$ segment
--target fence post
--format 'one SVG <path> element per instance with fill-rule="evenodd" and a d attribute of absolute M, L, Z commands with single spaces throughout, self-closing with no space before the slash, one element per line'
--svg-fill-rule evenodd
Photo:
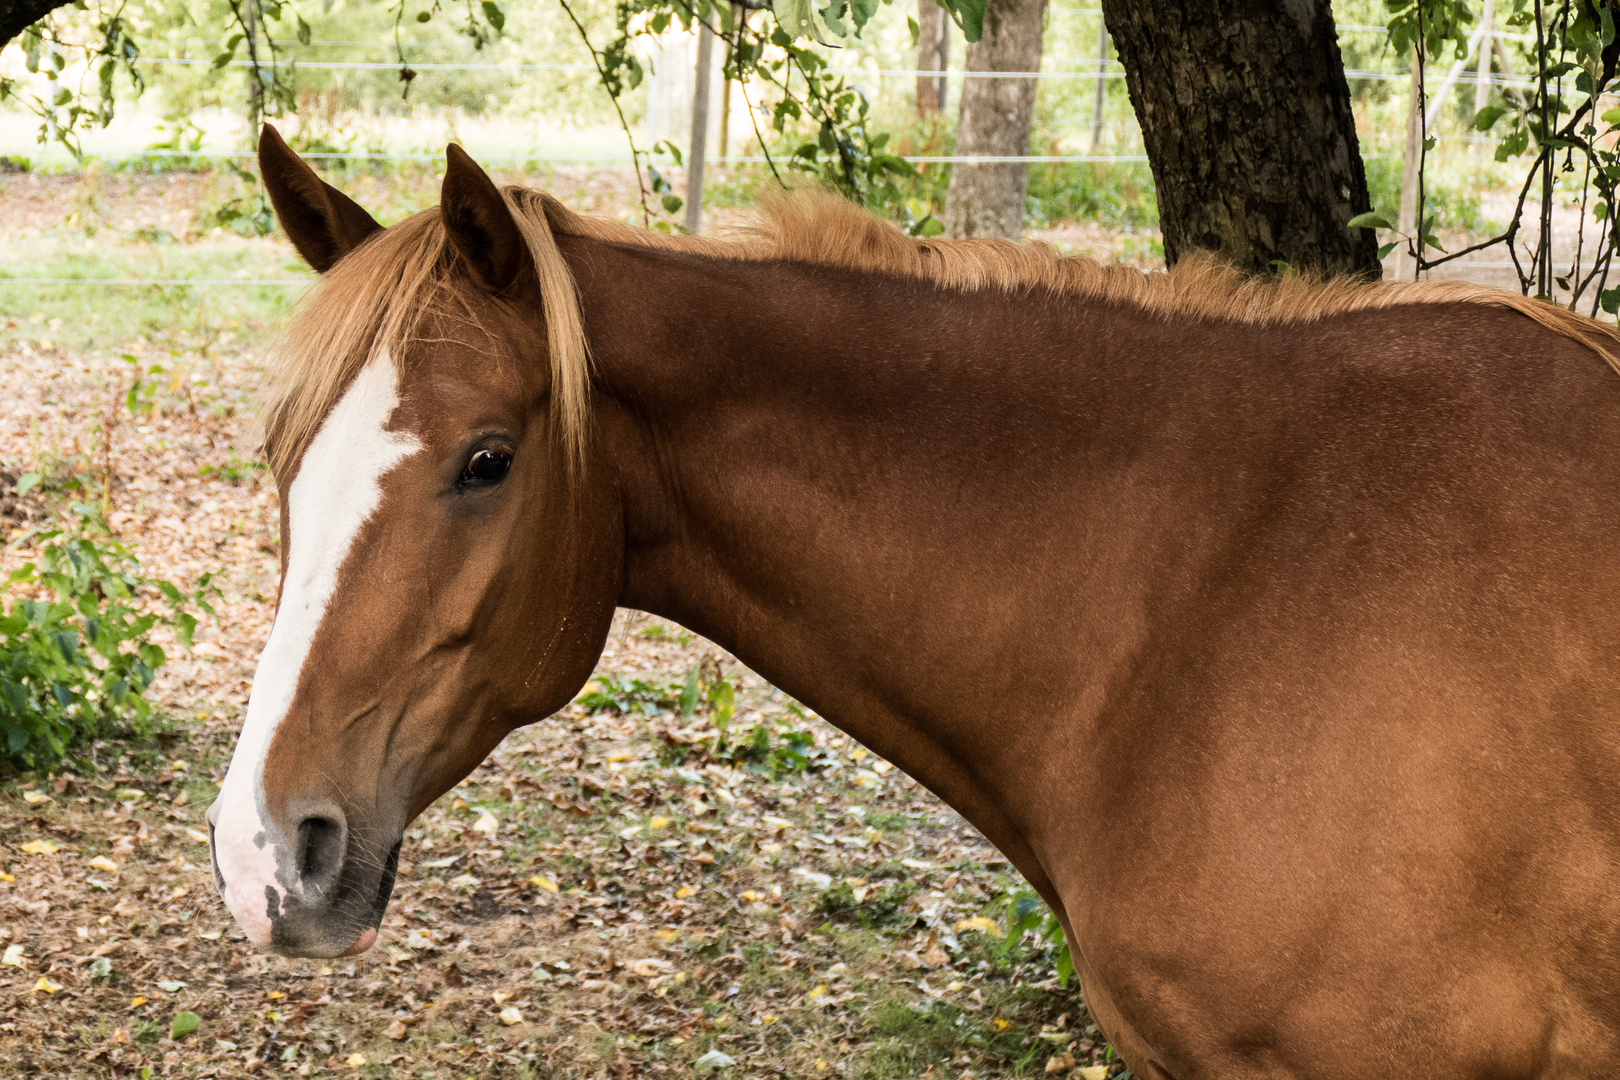
<path fill-rule="evenodd" d="M 1495 0 L 1484 0 L 1480 25 L 1482 33 L 1479 49 L 1478 78 L 1475 96 L 1475 111 L 1476 115 L 1489 104 L 1491 67 L 1491 59 L 1494 42 L 1494 14 Z M 1482 132 L 1476 136 L 1482 141 L 1486 138 Z"/>
<path fill-rule="evenodd" d="M 689 233 L 696 234 L 700 231 L 702 209 L 703 185 L 713 45 L 713 34 L 706 22 L 700 22 L 698 50 L 694 81 L 690 148 L 688 156 L 688 178 L 684 225 Z"/>
<path fill-rule="evenodd" d="M 1397 230 L 1406 238 L 1414 236 L 1417 207 L 1417 191 L 1421 152 L 1423 109 L 1421 90 L 1421 50 L 1414 45 L 1410 73 L 1409 105 Z M 1398 281 L 1406 279 L 1415 272 L 1414 263 L 1408 251 L 1407 241 L 1403 239 L 1395 249 L 1396 257 L 1393 278 Z"/>
<path fill-rule="evenodd" d="M 1096 77 L 1091 128 L 1090 153 L 1096 154 L 1102 137 L 1106 84 L 1104 74 L 1108 58 L 1108 33 L 1105 19 L 1099 13 L 1098 61 L 1095 73 Z"/>

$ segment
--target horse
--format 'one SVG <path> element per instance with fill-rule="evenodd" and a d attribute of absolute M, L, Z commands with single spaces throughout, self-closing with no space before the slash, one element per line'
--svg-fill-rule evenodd
<path fill-rule="evenodd" d="M 592 673 L 617 606 L 651 612 L 709 638 L 942 797 L 999 848 L 1061 919 L 1090 1014 L 1139 1077 L 1340 1079 L 1392 1072 L 1456 1080 L 1617 1075 L 1620 1057 L 1620 334 L 1554 305 L 1478 285 L 1249 279 L 1204 258 L 1151 274 L 1004 241 L 918 239 L 824 194 L 781 198 L 728 238 L 675 237 L 576 214 L 540 191 L 496 185 L 460 147 L 448 147 L 440 204 L 384 229 L 264 128 L 259 154 L 264 184 L 291 242 L 321 276 L 282 331 L 264 394 L 266 442 L 281 499 L 281 593 L 234 757 L 209 815 L 217 887 L 250 939 L 286 956 L 350 956 L 374 944 L 407 824 L 509 734 L 564 707 Z"/>

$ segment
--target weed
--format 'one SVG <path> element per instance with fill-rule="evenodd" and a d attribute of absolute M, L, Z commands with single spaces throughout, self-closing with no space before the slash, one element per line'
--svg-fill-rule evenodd
<path fill-rule="evenodd" d="M 184 608 L 193 605 L 213 615 L 208 597 L 217 592 L 205 574 L 195 594 L 185 594 L 170 582 L 144 576 L 133 553 L 108 532 L 87 508 L 80 506 L 78 523 L 71 533 L 58 529 L 42 533 L 39 563 L 29 562 L 11 574 L 6 588 L 22 587 L 38 598 L 16 599 L 0 617 L 0 757 L 14 768 L 38 768 L 57 763 L 75 746 L 119 727 L 144 735 L 151 708 L 143 696 L 167 657 L 150 639 L 150 631 L 160 623 L 171 625 L 187 648 L 198 620 Z M 170 606 L 168 612 L 143 612 L 137 597 L 142 591 L 160 593 Z"/>
<path fill-rule="evenodd" d="M 234 486 L 254 479 L 269 468 L 268 463 L 260 460 L 242 458 L 236 451 L 231 450 L 224 465 L 204 465 L 199 468 L 199 476 L 205 478 L 216 476 Z"/>
<path fill-rule="evenodd" d="M 916 886 L 903 880 L 881 887 L 861 885 L 846 881 L 831 886 L 820 895 L 815 908 L 816 913 L 847 922 L 854 922 L 869 928 L 892 925 L 906 921 L 909 917 L 903 910 L 907 902 L 916 891 Z"/>
<path fill-rule="evenodd" d="M 623 716 L 639 715 L 652 716 L 672 710 L 678 702 L 671 687 L 661 686 L 638 679 L 623 679 L 604 674 L 593 681 L 594 689 L 587 690 L 575 701 L 590 714 L 608 712 Z"/>

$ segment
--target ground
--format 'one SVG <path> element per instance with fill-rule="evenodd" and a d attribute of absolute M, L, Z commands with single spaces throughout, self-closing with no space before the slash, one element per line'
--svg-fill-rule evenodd
<path fill-rule="evenodd" d="M 701 639 L 644 614 L 621 612 L 589 693 L 564 713 L 519 732 L 408 830 L 395 897 L 377 947 L 359 958 L 326 963 L 273 958 L 248 947 L 211 888 L 203 813 L 221 780 L 270 622 L 277 583 L 278 497 L 264 470 L 250 403 L 267 331 L 295 289 L 279 284 L 121 287 L 0 283 L 0 572 L 32 559 L 42 530 L 81 503 L 98 507 L 151 573 L 187 587 L 216 572 L 219 619 L 204 621 L 190 653 L 163 637 L 171 658 L 151 692 L 166 720 L 155 739 L 100 742 L 73 771 L 9 777 L 0 790 L 0 1074 L 73 1077 L 294 1075 L 581 1077 L 691 1075 L 963 1078 L 1060 1072 L 1084 1080 L 1119 1073 L 1074 987 L 1059 985 L 1050 946 L 1005 935 L 1009 905 L 1025 888 L 995 850 L 948 807 Z M 131 277 L 281 282 L 307 276 L 285 242 L 218 229 L 245 192 L 224 174 L 94 174 L 0 177 L 0 277 Z M 433 199 L 435 178 L 423 174 L 349 177 L 343 184 L 387 222 Z M 530 178 L 591 212 L 627 214 L 628 177 L 556 173 Z M 1099 230 L 1074 227 L 1051 238 L 1108 255 L 1121 246 Z M 737 696 L 726 734 L 720 731 L 728 687 Z M 22 476 L 38 477 L 21 499 L 11 491 Z"/>

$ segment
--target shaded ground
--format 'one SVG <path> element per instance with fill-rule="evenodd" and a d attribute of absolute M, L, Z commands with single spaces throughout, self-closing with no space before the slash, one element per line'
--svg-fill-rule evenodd
<path fill-rule="evenodd" d="M 98 744 L 85 775 L 0 782 L 0 1075 L 85 1076 L 357 1075 L 382 1077 L 730 1075 L 965 1078 L 1052 1072 L 1097 1080 L 1107 1054 L 1075 991 L 1057 986 L 1050 952 L 1004 939 L 1007 899 L 1023 887 L 991 847 L 948 808 L 700 640 L 657 620 L 621 613 L 589 702 L 514 735 L 463 785 L 428 811 L 406 836 L 399 886 L 378 948 L 357 959 L 324 964 L 260 956 L 231 924 L 209 881 L 203 813 L 222 775 L 270 619 L 276 583 L 277 499 L 263 469 L 249 407 L 263 331 L 286 302 L 287 290 L 176 287 L 111 293 L 0 283 L 0 473 L 42 476 L 25 498 L 0 497 L 1 573 L 32 557 L 36 533 L 77 500 L 99 505 L 152 571 L 189 587 L 203 571 L 220 572 L 222 620 L 204 625 L 190 656 L 175 647 L 154 691 L 172 718 L 172 732 L 152 744 Z M 280 278 L 300 275 L 285 244 L 217 231 L 198 215 L 233 194 L 218 178 L 0 178 L 0 272 L 13 277 L 125 272 Z M 714 755 L 717 733 L 702 709 L 682 718 L 672 704 L 690 670 L 737 686 L 735 732 L 750 733 L 755 751 L 734 761 Z M 608 177 L 551 188 L 596 213 L 625 207 L 628 184 Z M 384 221 L 433 195 L 426 173 L 376 192 Z"/>

